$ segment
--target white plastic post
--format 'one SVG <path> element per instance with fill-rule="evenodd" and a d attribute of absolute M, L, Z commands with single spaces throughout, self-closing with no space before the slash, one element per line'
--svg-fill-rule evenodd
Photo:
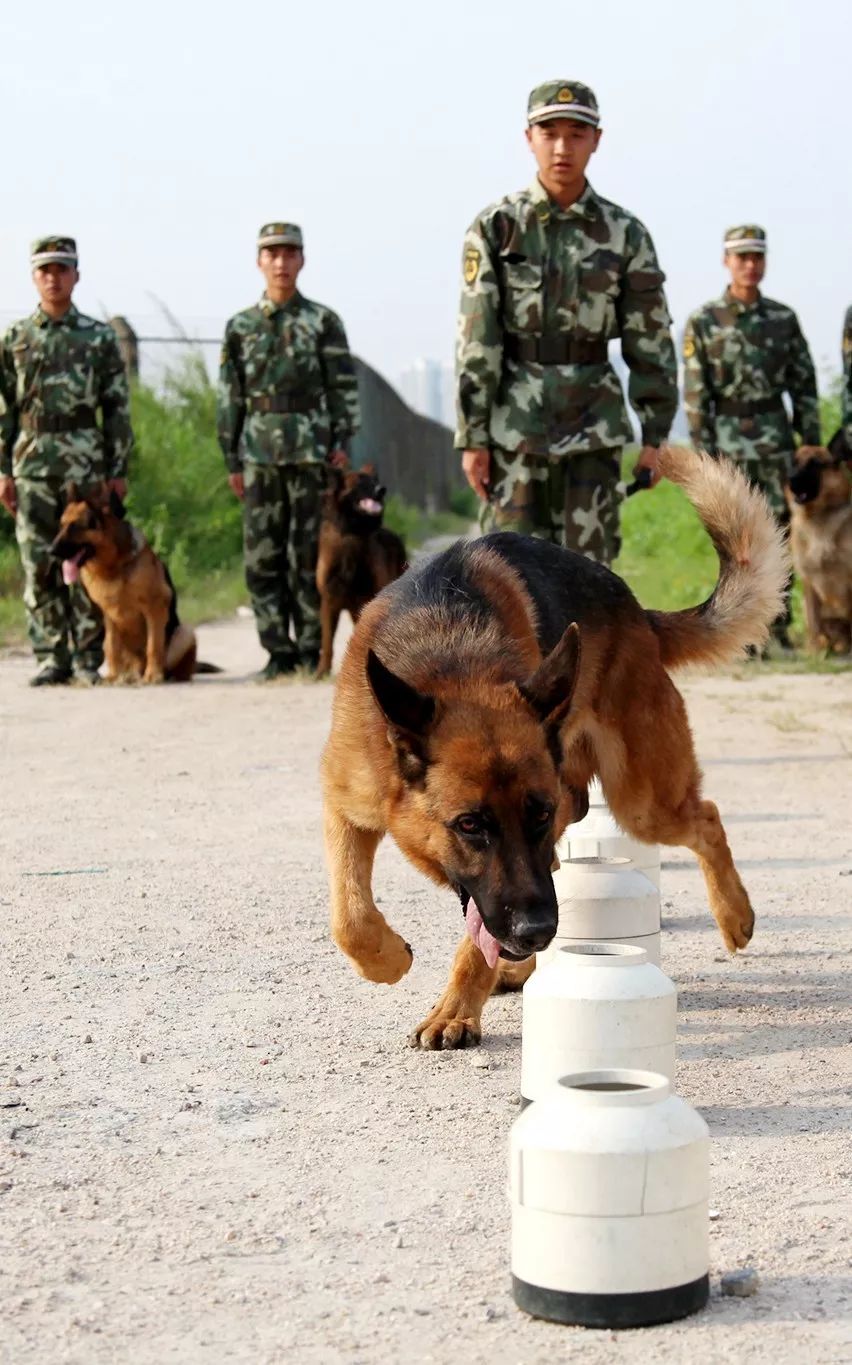
<path fill-rule="evenodd" d="M 523 993 L 521 1103 L 539 1100 L 561 1076 L 570 1073 L 616 1068 L 655 1071 L 674 1082 L 677 996 L 673 983 L 650 961 L 644 948 L 616 943 L 592 943 L 563 946 L 527 980 Z"/>
<path fill-rule="evenodd" d="M 660 965 L 660 894 L 655 885 L 625 858 L 589 857 L 563 863 L 553 876 L 559 910 L 557 934 L 547 949 L 537 957 L 539 965 L 550 960 L 563 944 L 582 942 L 616 942 L 644 948 L 650 961 Z"/>
<path fill-rule="evenodd" d="M 557 856 L 564 862 L 588 857 L 609 858 L 625 857 L 659 887 L 660 883 L 660 851 L 658 845 L 645 844 L 633 838 L 623 831 L 606 805 L 599 787 L 597 794 L 601 798 L 598 804 L 591 804 L 591 791 L 590 787 L 590 810 L 583 820 L 567 827 L 557 845 Z"/>
<path fill-rule="evenodd" d="M 671 1093 L 670 1083 L 662 1074 L 617 1068 L 564 1076 L 514 1121 L 510 1138 L 510 1176 L 513 1292 L 517 1305 L 535 1317 L 596 1328 L 624 1328 L 674 1320 L 703 1308 L 708 1296 L 709 1242 L 709 1134 L 703 1119 L 684 1101 Z"/>

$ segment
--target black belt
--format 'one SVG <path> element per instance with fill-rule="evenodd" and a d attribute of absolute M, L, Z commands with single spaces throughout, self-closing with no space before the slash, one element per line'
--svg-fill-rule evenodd
<path fill-rule="evenodd" d="M 246 401 L 248 413 L 280 414 L 295 413 L 306 413 L 316 410 L 320 405 L 320 394 L 291 394 L 289 395 L 263 396 L 251 396 Z"/>
<path fill-rule="evenodd" d="M 549 337 L 509 333 L 504 336 L 504 354 L 514 360 L 526 363 L 537 363 L 545 365 L 594 365 L 607 363 L 608 349 L 606 341 L 587 341 L 563 335 Z"/>
<path fill-rule="evenodd" d="M 753 416 L 785 411 L 781 396 L 754 400 L 714 399 L 715 412 L 717 416 L 748 418 Z"/>
<path fill-rule="evenodd" d="M 69 413 L 61 414 L 38 414 L 25 410 L 20 416 L 20 425 L 22 429 L 38 434 L 48 434 L 71 433 L 97 427 L 95 409 L 81 406 Z"/>

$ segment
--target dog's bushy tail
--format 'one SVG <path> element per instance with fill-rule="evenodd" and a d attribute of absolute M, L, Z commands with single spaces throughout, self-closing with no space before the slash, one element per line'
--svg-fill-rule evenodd
<path fill-rule="evenodd" d="M 668 446 L 660 452 L 660 467 L 664 476 L 680 486 L 696 509 L 718 553 L 721 573 L 711 598 L 695 608 L 674 612 L 647 611 L 647 616 L 659 640 L 662 663 L 669 669 L 693 663 L 724 663 L 741 655 L 748 645 L 761 646 L 767 638 L 770 625 L 782 610 L 784 590 L 790 575 L 790 561 L 785 538 L 765 498 L 731 462 L 683 447 Z"/>

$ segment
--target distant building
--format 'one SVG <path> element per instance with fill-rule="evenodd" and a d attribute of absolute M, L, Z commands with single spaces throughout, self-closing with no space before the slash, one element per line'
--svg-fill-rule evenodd
<path fill-rule="evenodd" d="M 454 427 L 455 423 L 453 382 L 453 369 L 431 358 L 419 358 L 400 374 L 398 388 L 408 405 L 415 411 L 447 426 Z"/>

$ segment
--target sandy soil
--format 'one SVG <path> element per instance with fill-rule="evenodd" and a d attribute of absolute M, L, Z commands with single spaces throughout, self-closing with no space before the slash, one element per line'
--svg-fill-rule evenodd
<path fill-rule="evenodd" d="M 852 1160 L 850 930 L 852 919 L 852 676 L 694 679 L 686 687 L 710 793 L 718 800 L 759 916 L 749 953 L 728 961 L 707 911 L 697 870 L 685 851 L 666 851 L 664 966 L 680 987 L 678 1089 L 705 1114 L 713 1136 L 712 1300 L 707 1312 L 678 1325 L 619 1335 L 542 1325 L 518 1313 L 508 1291 L 507 1129 L 518 1111 L 520 999 L 505 996 L 490 1003 L 483 1048 L 460 1054 L 416 1054 L 404 1039 L 441 989 L 461 922 L 454 901 L 423 882 L 390 845 L 379 856 L 378 897 L 416 951 L 412 973 L 396 988 L 371 986 L 359 979 L 328 940 L 316 770 L 329 716 L 330 685 L 246 686 L 245 674 L 262 661 L 248 620 L 202 630 L 202 653 L 230 671 L 184 689 L 28 691 L 26 658 L 0 662 L 0 750 L 3 810 L 0 898 L 5 932 L 0 977 L 0 1359 L 20 1365 L 174 1362 L 484 1362 L 625 1361 L 822 1363 L 852 1360 Z M 720 1298 L 719 1272 L 756 1265 L 762 1286 L 750 1300 Z"/>

